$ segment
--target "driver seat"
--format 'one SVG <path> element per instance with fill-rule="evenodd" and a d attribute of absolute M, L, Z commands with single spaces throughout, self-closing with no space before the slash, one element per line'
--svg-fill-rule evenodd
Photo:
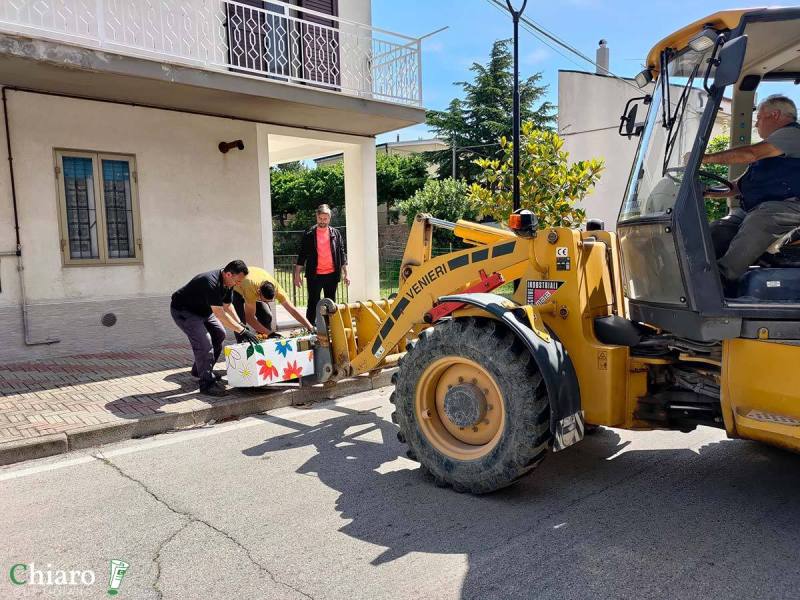
<path fill-rule="evenodd" d="M 758 301 L 796 303 L 800 301 L 800 226 L 791 231 L 774 242 L 760 258 L 758 267 L 751 267 L 738 282 L 736 295 L 740 300 L 747 299 Z"/>

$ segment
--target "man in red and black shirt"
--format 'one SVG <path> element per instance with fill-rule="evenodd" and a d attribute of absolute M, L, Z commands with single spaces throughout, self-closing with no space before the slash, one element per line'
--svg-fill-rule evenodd
<path fill-rule="evenodd" d="M 331 210 L 327 203 L 318 207 L 316 211 L 316 224 L 304 233 L 294 272 L 294 285 L 298 287 L 302 285 L 301 271 L 305 268 L 308 295 L 306 317 L 310 323 L 315 324 L 316 306 L 320 298 L 320 294 L 324 291 L 324 297 L 336 301 L 336 292 L 339 280 L 343 279 L 348 286 L 350 282 L 347 272 L 347 257 L 343 238 L 340 232 L 330 226 Z"/>

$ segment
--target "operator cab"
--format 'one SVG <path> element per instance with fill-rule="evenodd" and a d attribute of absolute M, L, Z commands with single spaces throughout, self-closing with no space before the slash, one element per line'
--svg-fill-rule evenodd
<path fill-rule="evenodd" d="M 648 67 L 636 80 L 645 91 L 638 108 L 649 107 L 644 123 L 635 123 L 637 106 L 628 104 L 620 126 L 620 134 L 639 137 L 639 145 L 617 224 L 622 255 L 625 292 L 633 320 L 646 322 L 694 339 L 717 340 L 745 335 L 761 321 L 777 320 L 794 323 L 793 339 L 800 339 L 800 245 L 789 245 L 800 238 L 799 231 L 772 247 L 733 285 L 720 279 L 709 227 L 710 221 L 725 216 L 729 208 L 724 201 L 704 198 L 709 191 L 725 191 L 747 167 L 700 164 L 703 154 L 758 142 L 753 137 L 753 110 L 758 98 L 779 93 L 800 101 L 800 8 L 730 10 L 702 19 L 661 41 L 648 55 Z"/>

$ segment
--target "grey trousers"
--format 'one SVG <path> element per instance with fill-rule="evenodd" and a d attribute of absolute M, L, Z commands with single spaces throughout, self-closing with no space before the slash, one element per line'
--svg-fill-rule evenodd
<path fill-rule="evenodd" d="M 744 215 L 731 214 L 710 224 L 711 233 L 720 271 L 727 280 L 734 281 L 741 277 L 747 270 L 767 249 L 774 242 L 800 225 L 800 200 L 766 201 Z"/>
<path fill-rule="evenodd" d="M 213 367 L 219 358 L 226 335 L 224 327 L 213 314 L 205 319 L 187 311 L 178 310 L 171 308 L 171 315 L 177 326 L 185 333 L 189 340 L 194 354 L 194 363 L 196 371 L 200 379 L 200 390 L 208 388 L 214 382 Z"/>

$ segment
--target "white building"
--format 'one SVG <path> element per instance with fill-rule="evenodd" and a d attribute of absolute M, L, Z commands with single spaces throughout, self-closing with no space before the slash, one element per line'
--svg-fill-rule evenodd
<path fill-rule="evenodd" d="M 630 140 L 618 134 L 620 117 L 628 100 L 652 92 L 652 84 L 639 91 L 631 79 L 625 79 L 589 72 L 565 70 L 559 71 L 558 88 L 558 132 L 564 141 L 564 150 L 570 153 L 570 161 L 600 158 L 604 160 L 605 168 L 595 189 L 582 204 L 586 211 L 587 219 L 602 219 L 608 229 L 614 229 L 640 138 L 634 136 Z M 723 98 L 713 136 L 726 132 L 730 122 L 730 100 Z M 646 108 L 640 104 L 637 119 L 643 123 L 646 115 Z M 680 87 L 675 87 L 676 97 L 682 91 Z"/>
<path fill-rule="evenodd" d="M 229 0 L 91 0 L 0 1 L 0 82 L 3 98 L 0 191 L 0 360 L 86 353 L 183 340 L 168 313 L 170 294 L 196 273 L 220 267 L 235 257 L 271 270 L 273 264 L 269 165 L 338 153 L 344 154 L 351 300 L 378 296 L 378 265 L 375 164 L 375 135 L 425 121 L 421 101 L 420 40 L 371 27 L 371 0 L 298 0 L 294 3 Z"/>

